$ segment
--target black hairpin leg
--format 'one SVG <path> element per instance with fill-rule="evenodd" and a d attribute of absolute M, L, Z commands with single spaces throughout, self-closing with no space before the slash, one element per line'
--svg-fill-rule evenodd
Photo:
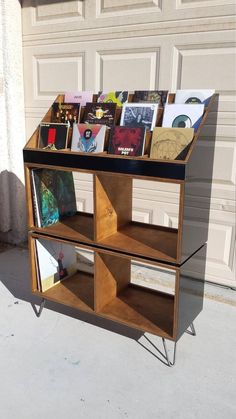
<path fill-rule="evenodd" d="M 174 343 L 174 348 L 173 359 L 172 363 L 170 360 L 167 349 L 166 344 L 165 338 L 162 338 L 164 348 L 165 352 L 165 356 L 169 367 L 171 367 L 175 365 L 176 357 L 176 350 L 177 342 Z"/>
<path fill-rule="evenodd" d="M 190 325 L 190 328 L 193 336 L 196 336 L 196 333 L 195 328 L 192 322 Z"/>
<path fill-rule="evenodd" d="M 196 336 L 196 332 L 193 324 L 192 322 L 189 327 L 190 329 L 189 331 L 187 328 L 186 333 L 187 333 L 193 336 Z"/>
<path fill-rule="evenodd" d="M 35 305 L 33 304 L 31 304 L 35 313 L 37 317 L 40 317 L 41 314 L 46 302 L 47 301 L 43 298 L 40 305 L 38 311 Z"/>

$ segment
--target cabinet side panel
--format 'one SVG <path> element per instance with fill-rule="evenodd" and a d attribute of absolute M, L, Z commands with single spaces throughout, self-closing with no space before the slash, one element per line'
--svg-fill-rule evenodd
<path fill-rule="evenodd" d="M 96 311 L 101 310 L 104 306 L 110 302 L 116 297 L 118 293 L 128 285 L 130 281 L 131 265 L 131 261 L 126 259 L 101 253 L 95 253 L 95 307 Z"/>
<path fill-rule="evenodd" d="M 203 147 L 206 142 L 206 137 L 201 137 L 201 129 L 199 128 L 197 135 L 197 139 L 194 144 L 188 161 L 186 165 L 186 178 L 182 193 L 182 226 L 182 249 L 180 262 L 182 262 L 203 245 L 208 239 L 209 222 L 211 198 L 215 142 L 216 130 L 216 124 L 217 112 L 212 114 L 211 121 L 212 128 L 211 137 L 211 147 Z M 215 95 L 214 100 L 214 106 L 217 111 L 218 105 L 218 95 Z M 204 118 L 206 121 L 209 116 L 209 110 L 207 110 Z M 201 210 L 204 206 L 204 216 Z M 204 149 L 204 156 L 201 154 Z"/>
<path fill-rule="evenodd" d="M 205 267 L 205 263 L 201 265 L 201 280 L 197 280 L 192 278 L 188 278 L 183 274 L 184 270 L 191 270 L 191 265 L 195 263 L 199 259 L 206 261 L 206 245 L 205 245 L 197 252 L 187 261 L 180 267 L 178 281 L 179 289 L 178 296 L 176 300 L 176 305 L 175 309 L 177 326 L 175 330 L 176 332 L 176 339 L 177 341 L 195 319 L 202 310 L 203 306 L 204 286 Z"/>
<path fill-rule="evenodd" d="M 132 220 L 132 179 L 117 176 L 105 175 L 95 176 L 95 192 L 94 190 L 95 198 L 95 239 L 98 241 L 103 239 L 117 232 L 119 228 Z"/>

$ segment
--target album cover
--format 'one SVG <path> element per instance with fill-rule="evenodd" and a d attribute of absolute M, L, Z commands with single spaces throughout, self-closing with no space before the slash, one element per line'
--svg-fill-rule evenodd
<path fill-rule="evenodd" d="M 115 120 L 116 104 L 114 103 L 92 103 L 92 102 L 86 104 L 84 114 L 84 123 L 95 124 L 99 124 L 106 125 L 110 127 L 114 125 Z"/>
<path fill-rule="evenodd" d="M 106 129 L 106 125 L 94 124 L 82 124 L 74 124 L 73 128 L 72 141 L 71 150 L 79 152 L 94 152 L 92 153 L 102 152 L 104 149 L 104 145 Z"/>
<path fill-rule="evenodd" d="M 85 106 L 87 102 L 92 102 L 93 100 L 93 92 L 91 91 L 78 91 L 73 92 L 66 92 L 64 98 L 64 103 L 79 103 L 81 107 Z"/>
<path fill-rule="evenodd" d="M 71 128 L 73 127 L 73 123 L 77 123 L 79 118 L 80 104 L 78 103 L 62 103 L 54 102 L 52 105 L 52 109 L 51 122 L 58 123 L 65 123 L 69 124 Z"/>
<path fill-rule="evenodd" d="M 77 212 L 73 175 L 72 172 L 52 170 L 48 169 L 32 169 L 31 173 L 33 200 L 35 223 L 37 227 L 46 227 L 56 223 L 65 217 L 72 216 Z"/>
<path fill-rule="evenodd" d="M 215 90 L 213 89 L 196 89 L 192 90 L 190 89 L 187 89 L 183 90 L 176 90 L 175 99 L 175 103 L 180 104 L 199 104 L 203 103 L 206 107 L 207 106 L 212 96 L 215 92 Z"/>
<path fill-rule="evenodd" d="M 38 282 L 40 285 L 40 291 L 43 292 L 47 290 L 61 281 L 71 276 L 77 272 L 77 260 L 75 246 L 53 240 L 41 239 L 35 239 L 36 249 L 37 271 L 38 277 L 39 275 Z"/>
<path fill-rule="evenodd" d="M 120 125 L 123 126 L 135 127 L 142 126 L 146 128 L 146 130 L 153 130 L 156 123 L 158 104 L 136 103 L 128 103 L 123 105 L 123 109 L 122 109 Z"/>
<path fill-rule="evenodd" d="M 115 103 L 118 105 L 116 106 L 122 107 L 124 103 L 128 102 L 128 91 L 111 91 L 106 93 L 106 92 L 101 91 L 99 92 L 98 93 L 98 97 L 97 102 L 100 103 Z"/>
<path fill-rule="evenodd" d="M 134 127 L 118 126 L 114 126 L 111 130 L 109 141 L 108 154 L 124 155 L 135 156 L 139 156 L 143 155 L 145 138 L 145 127 Z"/>
<path fill-rule="evenodd" d="M 38 147 L 47 149 L 56 150 L 63 149 L 67 148 L 68 133 L 69 129 L 68 124 L 62 123 L 42 123 L 42 121 L 39 125 L 39 134 Z"/>
<path fill-rule="evenodd" d="M 192 141 L 194 136 L 194 128 L 171 128 L 155 127 L 153 131 L 151 145 L 150 158 L 157 159 L 173 160 L 176 159 L 184 159 L 189 147 L 188 147 Z"/>
<path fill-rule="evenodd" d="M 201 122 L 204 111 L 204 104 L 197 104 L 193 106 L 192 104 L 166 104 L 164 110 L 162 126 L 164 127 L 183 128 L 194 128 L 194 131 L 196 131 Z"/>
<path fill-rule="evenodd" d="M 156 103 L 160 106 L 162 106 L 166 103 L 168 94 L 168 90 L 158 90 L 140 91 L 136 90 L 134 93 L 133 102 L 140 103 Z"/>

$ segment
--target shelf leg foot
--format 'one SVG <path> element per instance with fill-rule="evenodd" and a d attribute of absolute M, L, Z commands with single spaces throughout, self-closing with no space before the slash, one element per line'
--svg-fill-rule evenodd
<path fill-rule="evenodd" d="M 191 331 L 193 336 L 196 336 L 196 331 L 193 323 L 191 323 L 190 326 Z"/>
<path fill-rule="evenodd" d="M 177 342 L 174 343 L 174 348 L 173 359 L 172 363 L 170 360 L 167 349 L 165 338 L 162 338 L 165 354 L 166 359 L 169 367 L 171 367 L 175 365 L 176 357 L 176 350 Z"/>
<path fill-rule="evenodd" d="M 196 333 L 195 328 L 192 322 L 189 327 L 190 329 L 189 331 L 187 328 L 186 333 L 187 333 L 193 336 L 196 336 Z"/>
<path fill-rule="evenodd" d="M 37 317 L 40 317 L 41 314 L 46 302 L 47 301 L 43 298 L 41 302 L 40 306 L 38 310 L 37 309 L 35 306 L 35 305 L 32 304 L 33 309 Z"/>

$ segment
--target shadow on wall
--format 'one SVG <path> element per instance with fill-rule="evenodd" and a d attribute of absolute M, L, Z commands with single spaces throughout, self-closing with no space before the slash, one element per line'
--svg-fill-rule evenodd
<path fill-rule="evenodd" d="M 14 173 L 5 170 L 0 173 L 0 241 L 7 243 L 18 244 L 26 241 L 27 237 L 26 210 L 25 187 L 24 185 Z"/>

